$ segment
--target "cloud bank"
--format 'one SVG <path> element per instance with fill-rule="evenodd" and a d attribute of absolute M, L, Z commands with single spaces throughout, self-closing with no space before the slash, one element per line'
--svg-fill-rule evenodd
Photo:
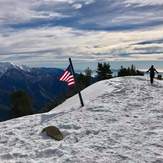
<path fill-rule="evenodd" d="M 163 58 L 163 0 L 146 0 L 142 1 L 138 0 L 71 0 L 30 0 L 26 1 L 10 0 L 0 0 L 0 4 L 1 8 L 0 13 L 0 61 L 10 61 L 19 64 L 26 64 L 37 65 L 42 64 L 47 65 L 52 62 L 65 62 L 68 57 L 73 57 L 75 61 L 107 61 L 122 60 L 159 60 Z"/>

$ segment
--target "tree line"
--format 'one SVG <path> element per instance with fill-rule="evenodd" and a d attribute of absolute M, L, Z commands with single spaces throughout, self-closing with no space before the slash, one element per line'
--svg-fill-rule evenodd
<path fill-rule="evenodd" d="M 126 68 L 122 66 L 121 67 L 118 72 L 117 75 L 114 75 L 111 69 L 110 63 L 109 62 L 105 62 L 101 63 L 99 62 L 97 66 L 96 75 L 93 76 L 93 71 L 88 67 L 83 73 L 77 74 L 76 75 L 76 76 L 78 87 L 74 87 L 74 88 L 69 90 L 66 94 L 58 96 L 57 98 L 47 104 L 44 108 L 40 109 L 42 111 L 40 112 L 45 112 L 49 111 L 54 108 L 60 104 L 65 100 L 70 97 L 74 95 L 78 92 L 78 89 L 82 90 L 92 84 L 98 81 L 108 79 L 115 77 L 126 76 L 144 75 L 144 73 L 136 69 L 137 68 L 133 65 L 130 65 L 132 66 Z M 32 102 L 32 98 L 24 91 L 20 90 L 20 91 L 13 92 L 10 97 L 11 97 L 12 118 L 14 117 L 18 117 L 28 115 L 36 113 L 34 111 L 34 110 Z"/>

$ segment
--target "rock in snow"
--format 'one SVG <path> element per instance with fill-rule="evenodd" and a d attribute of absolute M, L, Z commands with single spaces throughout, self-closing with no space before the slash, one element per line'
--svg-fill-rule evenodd
<path fill-rule="evenodd" d="M 19 118 L 3 122 L 0 123 L 0 163 L 54 163 L 124 163 L 163 162 L 163 85 L 162 81 L 155 81 L 155 85 L 151 86 L 145 77 L 125 77 L 121 78 L 116 78 L 99 82 L 82 91 L 82 93 L 86 107 L 80 108 L 79 100 L 77 95 L 67 100 L 62 104 L 48 113 L 33 115 Z M 56 141 L 41 133 L 43 128 L 50 125 L 58 127 L 64 135 L 64 139 L 61 141 Z"/>
<path fill-rule="evenodd" d="M 42 131 L 43 134 L 44 132 L 50 137 L 55 140 L 60 141 L 64 139 L 62 138 L 64 138 L 62 133 L 57 127 L 53 126 L 47 126 L 49 127 L 45 127 Z"/>

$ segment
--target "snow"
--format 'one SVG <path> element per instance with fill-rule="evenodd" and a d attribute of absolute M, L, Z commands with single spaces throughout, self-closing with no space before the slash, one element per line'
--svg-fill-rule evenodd
<path fill-rule="evenodd" d="M 2 75 L 9 69 L 16 68 L 17 66 L 12 64 L 8 62 L 0 62 L 0 75 Z"/>
<path fill-rule="evenodd" d="M 26 72 L 30 72 L 31 70 L 32 69 L 28 66 L 24 65 L 19 65 L 18 67 L 22 70 Z"/>
<path fill-rule="evenodd" d="M 145 77 L 124 77 L 122 78 L 116 78 L 99 82 L 89 87 L 82 92 L 85 104 L 85 107 L 81 108 L 78 97 L 77 95 L 67 100 L 62 104 L 48 113 L 33 115 L 19 118 L 3 122 L 0 123 L 0 150 L 0 163 L 54 163 L 122 163 L 141 163 L 148 162 L 159 163 L 163 162 L 163 81 L 156 81 L 152 87 Z M 58 127 L 63 133 L 65 138 L 61 141 L 56 141 L 41 133 L 42 129 L 50 124 Z"/>
<path fill-rule="evenodd" d="M 10 69 L 15 69 L 22 70 L 28 72 L 30 72 L 31 68 L 27 66 L 23 65 L 19 65 L 21 66 L 8 62 L 0 62 L 0 77 L 4 74 Z"/>

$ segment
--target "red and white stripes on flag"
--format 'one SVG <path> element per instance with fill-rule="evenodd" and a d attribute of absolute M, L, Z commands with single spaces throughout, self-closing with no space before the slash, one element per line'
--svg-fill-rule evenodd
<path fill-rule="evenodd" d="M 67 85 L 70 86 L 71 86 L 75 84 L 75 80 L 73 75 L 71 73 L 71 69 L 70 64 L 66 70 L 65 70 L 63 74 L 60 78 L 59 80 L 62 81 L 67 82 Z"/>

